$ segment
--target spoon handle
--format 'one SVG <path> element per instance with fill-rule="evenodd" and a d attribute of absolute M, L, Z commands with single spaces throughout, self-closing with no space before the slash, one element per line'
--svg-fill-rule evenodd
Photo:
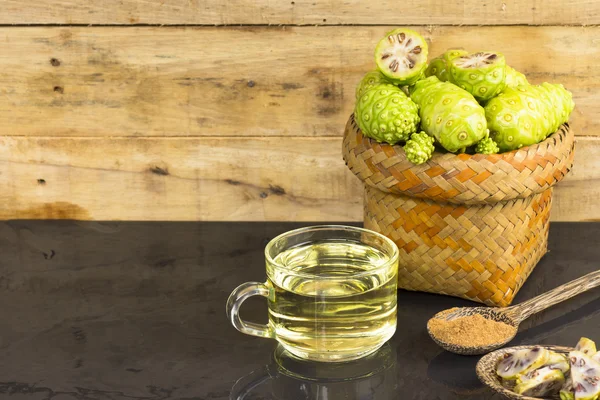
<path fill-rule="evenodd" d="M 554 305 L 569 299 L 577 295 L 596 287 L 600 286 L 600 270 L 597 270 L 573 281 L 560 286 L 534 298 L 513 307 L 509 307 L 507 311 L 511 314 L 514 319 L 520 322 L 528 318 L 532 315 L 542 311 Z"/>

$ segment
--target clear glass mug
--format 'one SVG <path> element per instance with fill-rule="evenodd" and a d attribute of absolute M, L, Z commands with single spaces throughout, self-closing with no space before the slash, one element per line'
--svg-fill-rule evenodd
<path fill-rule="evenodd" d="M 265 249 L 267 282 L 246 282 L 234 290 L 227 301 L 227 314 L 234 327 L 243 333 L 266 338 L 274 338 L 288 351 L 299 358 L 317 361 L 334 362 L 358 359 L 374 352 L 393 336 L 396 326 L 398 248 L 389 238 L 372 231 L 356 227 L 329 225 L 303 228 L 284 233 L 270 241 Z M 268 298 L 269 323 L 265 325 L 244 321 L 239 316 L 240 305 L 248 298 L 257 295 Z"/>

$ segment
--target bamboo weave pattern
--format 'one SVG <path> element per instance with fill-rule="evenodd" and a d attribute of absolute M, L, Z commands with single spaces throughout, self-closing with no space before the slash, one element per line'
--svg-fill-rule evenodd
<path fill-rule="evenodd" d="M 471 155 L 437 154 L 425 164 L 416 166 L 406 160 L 402 147 L 378 143 L 363 136 L 351 117 L 346 127 L 343 145 L 343 155 L 349 168 L 365 183 L 364 222 L 366 228 L 382 233 L 394 240 L 400 249 L 399 288 L 452 295 L 496 306 L 508 306 L 541 257 L 546 253 L 553 185 L 562 179 L 572 167 L 574 142 L 573 133 L 566 124 L 542 143 L 508 153 L 492 155 Z"/>
<path fill-rule="evenodd" d="M 343 154 L 347 165 L 365 184 L 386 192 L 459 204 L 467 204 L 494 203 L 511 199 L 528 197 L 536 193 L 541 193 L 561 180 L 572 166 L 573 158 L 574 135 L 566 123 L 555 133 L 539 144 L 506 153 L 489 155 L 447 154 L 436 153 L 427 163 L 417 166 L 408 161 L 401 146 L 394 146 L 374 141 L 362 135 L 352 116 L 347 123 L 343 145 Z"/>

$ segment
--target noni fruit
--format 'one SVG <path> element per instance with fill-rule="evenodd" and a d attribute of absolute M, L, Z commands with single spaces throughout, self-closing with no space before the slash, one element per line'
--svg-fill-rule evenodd
<path fill-rule="evenodd" d="M 392 144 L 402 141 L 408 140 L 411 134 L 415 133 L 420 120 L 418 113 L 418 107 L 403 91 L 394 85 L 390 84 L 379 84 L 363 93 L 356 103 L 355 112 L 355 118 L 363 134 L 380 142 L 386 142 Z"/>
<path fill-rule="evenodd" d="M 560 125 L 567 121 L 573 108 L 573 104 L 570 92 L 566 91 L 561 85 L 544 84 L 539 86 L 523 85 L 512 88 L 507 88 L 496 97 L 490 100 L 485 107 L 485 113 L 489 129 L 494 140 L 498 145 L 501 151 L 508 151 L 538 143 L 557 130 Z"/>
<path fill-rule="evenodd" d="M 434 76 L 438 77 L 439 80 L 443 81 L 447 81 L 446 63 L 440 56 L 431 60 L 425 72 L 426 77 Z"/>
<path fill-rule="evenodd" d="M 575 400 L 574 390 L 572 376 L 571 378 L 570 370 L 566 375 L 565 383 L 564 383 L 562 388 L 561 389 L 559 394 L 561 400 Z M 569 368 L 570 366 L 570 359 L 569 361 Z"/>
<path fill-rule="evenodd" d="M 458 57 L 450 61 L 448 66 L 450 75 L 450 81 L 473 95 L 479 101 L 486 101 L 494 97 L 505 88 L 506 70 L 506 63 L 503 55 L 496 52 L 480 52 Z"/>
<path fill-rule="evenodd" d="M 418 106 L 422 130 L 431 136 L 447 150 L 451 152 L 455 152 L 475 144 L 483 138 L 487 133 L 484 109 L 479 105 L 473 96 L 464 90 L 448 82 L 441 82 L 436 76 L 432 76 L 416 83 L 411 89 L 411 97 Z"/>
<path fill-rule="evenodd" d="M 558 394 L 565 382 L 565 377 L 562 371 L 548 367 L 543 367 L 521 376 L 517 380 L 517 384 L 513 391 L 524 396 L 540 398 L 553 396 Z"/>
<path fill-rule="evenodd" d="M 434 138 L 423 132 L 412 134 L 411 139 L 407 141 L 404 147 L 405 153 L 408 160 L 417 165 L 424 163 L 430 159 L 435 149 L 434 146 Z"/>
<path fill-rule="evenodd" d="M 499 148 L 497 144 L 489 137 L 485 137 L 487 138 L 484 138 L 478 142 L 475 149 L 476 153 L 485 154 L 495 154 L 499 152 Z"/>
<path fill-rule="evenodd" d="M 569 362 L 566 355 L 556 352 L 550 351 L 550 355 L 548 360 L 544 365 L 544 367 L 549 367 L 553 369 L 557 369 L 563 372 L 563 373 L 567 373 L 570 369 Z"/>
<path fill-rule="evenodd" d="M 505 83 L 507 87 L 515 87 L 521 85 L 528 85 L 529 83 L 525 75 L 511 67 L 507 65 L 506 68 L 506 76 Z"/>
<path fill-rule="evenodd" d="M 432 76 L 436 76 L 441 81 L 449 81 L 450 79 L 448 72 L 448 63 L 454 59 L 458 57 L 463 56 L 469 53 L 464 50 L 452 49 L 447 51 L 443 54 L 436 58 L 431 61 L 428 67 L 425 72 L 426 77 Z"/>
<path fill-rule="evenodd" d="M 590 339 L 585 337 L 582 337 L 578 342 L 575 348 L 575 350 L 579 351 L 589 356 L 594 356 L 597 352 L 597 350 L 596 343 Z"/>
<path fill-rule="evenodd" d="M 519 86 L 515 88 L 508 88 L 487 103 L 485 107 L 485 114 L 491 135 L 502 151 L 508 151 L 537 143 L 545 138 L 548 129 L 542 117 L 543 112 L 547 107 L 540 97 L 535 88 L 531 86 Z"/>
<path fill-rule="evenodd" d="M 415 31 L 405 28 L 398 28 L 386 34 L 384 38 L 380 40 L 375 50 L 375 59 L 378 69 L 392 82 L 399 85 L 411 85 L 418 80 L 422 78 L 427 65 L 428 45 L 424 38 Z"/>
<path fill-rule="evenodd" d="M 552 102 L 551 107 L 551 111 L 554 111 L 555 124 L 553 125 L 551 130 L 548 134 L 555 132 L 561 125 L 568 121 L 570 115 L 573 110 L 575 105 L 573 101 L 571 92 L 567 91 L 562 84 L 552 84 L 545 82 L 538 86 L 537 85 L 538 90 L 547 92 Z"/>
<path fill-rule="evenodd" d="M 549 351 L 547 349 L 540 347 L 535 347 L 532 349 L 517 350 L 507 354 L 496 366 L 496 372 L 499 377 L 506 379 L 516 379 L 521 375 L 526 374 L 539 368 L 547 361 L 550 355 Z"/>
<path fill-rule="evenodd" d="M 367 73 L 361 80 L 359 84 L 356 89 L 356 100 L 366 91 L 381 83 L 392 83 L 378 70 L 374 70 Z"/>
<path fill-rule="evenodd" d="M 596 400 L 600 395 L 600 363 L 595 362 L 591 357 L 579 351 L 573 351 L 569 353 L 569 358 L 571 365 L 571 376 L 575 393 L 575 399 L 580 400 Z"/>

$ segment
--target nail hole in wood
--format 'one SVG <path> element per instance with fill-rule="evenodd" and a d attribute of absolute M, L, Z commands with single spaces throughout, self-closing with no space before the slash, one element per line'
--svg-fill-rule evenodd
<path fill-rule="evenodd" d="M 61 93 L 61 94 L 64 93 L 64 88 L 60 86 L 55 86 L 53 89 L 54 92 Z"/>
<path fill-rule="evenodd" d="M 43 252 L 42 254 L 46 260 L 51 260 L 56 254 L 56 253 L 52 248 L 50 253 Z"/>
<path fill-rule="evenodd" d="M 37 183 L 40 185 L 45 185 L 46 183 L 45 179 L 39 178 L 41 179 L 37 179 Z"/>
<path fill-rule="evenodd" d="M 57 58 L 51 58 L 50 61 L 51 65 L 55 67 L 57 67 L 61 65 L 60 59 L 59 61 Z"/>

